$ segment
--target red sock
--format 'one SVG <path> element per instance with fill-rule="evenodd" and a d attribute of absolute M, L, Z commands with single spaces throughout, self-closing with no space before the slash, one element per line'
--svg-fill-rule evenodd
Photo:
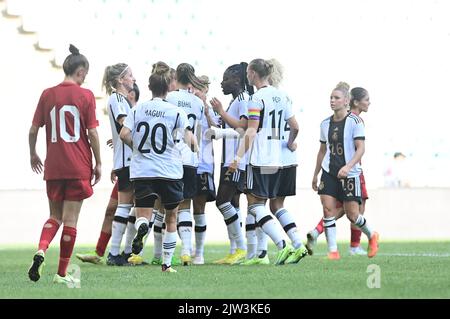
<path fill-rule="evenodd" d="M 323 220 L 322 218 L 318 224 L 317 223 L 316 229 L 319 234 L 322 234 L 324 230 L 323 224 Z"/>
<path fill-rule="evenodd" d="M 58 270 L 58 275 L 65 277 L 67 269 L 73 250 L 76 238 L 77 229 L 72 227 L 64 226 L 60 242 L 60 256 Z"/>
<path fill-rule="evenodd" d="M 49 218 L 45 223 L 42 229 L 41 235 L 38 247 L 38 250 L 42 250 L 45 252 L 56 234 L 60 226 L 60 224 L 55 220 L 51 218 Z"/>
<path fill-rule="evenodd" d="M 361 235 L 361 231 L 360 229 L 355 227 L 352 224 L 351 227 L 351 247 L 356 247 L 360 246 Z"/>
<path fill-rule="evenodd" d="M 110 239 L 111 235 L 110 233 L 101 232 L 100 236 L 97 243 L 96 250 L 97 255 L 101 257 L 103 256 L 107 246 Z"/>

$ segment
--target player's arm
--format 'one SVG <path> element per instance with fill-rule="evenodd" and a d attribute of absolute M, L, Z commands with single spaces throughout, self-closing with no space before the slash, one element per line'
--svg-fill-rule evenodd
<path fill-rule="evenodd" d="M 96 163 L 95 167 L 94 168 L 94 178 L 95 176 L 94 182 L 92 186 L 96 185 L 100 180 L 101 178 L 101 167 L 102 163 L 101 162 L 100 149 L 100 145 L 98 133 L 96 128 L 91 128 L 89 129 L 88 130 L 88 137 L 94 156 Z"/>
<path fill-rule="evenodd" d="M 213 108 L 219 115 L 222 119 L 224 121 L 231 127 L 235 129 L 239 128 L 244 129 L 246 129 L 247 124 L 247 120 L 245 117 L 241 117 L 239 120 L 234 118 L 226 112 L 223 108 L 222 104 L 217 98 L 213 98 L 210 102 Z"/>
<path fill-rule="evenodd" d="M 123 142 L 128 146 L 131 148 L 133 148 L 133 145 L 131 131 L 128 127 L 124 126 L 123 126 L 120 132 L 120 137 Z"/>
<path fill-rule="evenodd" d="M 338 174 L 338 178 L 344 178 L 348 176 L 348 172 L 350 171 L 353 166 L 360 162 L 365 151 L 365 143 L 364 139 L 355 139 L 354 141 L 356 150 L 354 155 L 350 161 L 339 170 Z"/>
<path fill-rule="evenodd" d="M 248 121 L 248 125 L 247 129 L 244 134 L 243 143 L 240 143 L 240 145 L 235 158 L 233 162 L 229 167 L 229 171 L 233 172 L 237 170 L 239 163 L 241 159 L 245 154 L 252 146 L 257 133 L 257 132 L 259 125 L 259 118 L 257 119 L 249 119 Z"/>
<path fill-rule="evenodd" d="M 38 126 L 33 125 L 30 127 L 29 134 L 29 142 L 30 158 L 30 162 L 32 170 L 36 173 L 39 174 L 43 171 L 43 165 L 41 160 L 37 154 L 36 149 L 37 138 L 38 134 L 39 128 Z"/>
<path fill-rule="evenodd" d="M 321 141 L 319 150 L 317 155 L 316 164 L 313 176 L 312 185 L 313 190 L 315 191 L 319 190 L 318 189 L 317 185 L 318 175 L 321 169 L 321 164 L 326 153 L 326 142 Z"/>
<path fill-rule="evenodd" d="M 288 141 L 287 146 L 291 151 L 295 151 L 297 147 L 297 143 L 296 145 L 295 140 L 297 138 L 299 131 L 299 127 L 298 123 L 295 118 L 295 116 L 291 116 L 287 121 L 288 124 L 290 128 L 289 138 Z"/>
<path fill-rule="evenodd" d="M 185 133 L 183 139 L 187 146 L 188 145 L 192 151 L 197 153 L 199 151 L 198 146 L 197 140 L 191 130 L 187 129 L 186 128 Z"/>

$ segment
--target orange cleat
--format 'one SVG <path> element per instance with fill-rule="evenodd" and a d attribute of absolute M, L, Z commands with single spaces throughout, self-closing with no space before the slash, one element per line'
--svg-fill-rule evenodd
<path fill-rule="evenodd" d="M 379 238 L 379 234 L 376 232 L 375 231 L 369 241 L 368 253 L 368 257 L 371 258 L 375 256 L 377 252 L 379 247 L 378 244 Z"/>
<path fill-rule="evenodd" d="M 334 252 L 329 252 L 328 255 L 328 259 L 331 260 L 339 260 L 340 258 L 340 256 L 339 251 L 332 251 Z"/>

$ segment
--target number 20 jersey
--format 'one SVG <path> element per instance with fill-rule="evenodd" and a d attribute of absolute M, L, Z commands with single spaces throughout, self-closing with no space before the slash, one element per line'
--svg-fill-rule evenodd
<path fill-rule="evenodd" d="M 130 180 L 154 178 L 172 180 L 177 180 L 183 178 L 183 167 L 179 152 L 175 145 L 176 136 L 183 136 L 185 131 L 189 125 L 187 117 L 183 110 L 159 98 L 155 98 L 151 100 L 137 105 L 130 113 L 125 120 L 124 126 L 130 129 L 132 134 L 133 148 L 133 153 L 130 168 Z"/>

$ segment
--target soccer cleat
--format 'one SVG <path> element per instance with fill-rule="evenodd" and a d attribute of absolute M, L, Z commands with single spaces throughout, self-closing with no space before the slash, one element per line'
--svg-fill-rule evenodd
<path fill-rule="evenodd" d="M 311 231 L 307 233 L 307 244 L 305 245 L 308 253 L 309 255 L 313 255 L 313 251 L 315 246 L 316 246 L 317 242 L 317 238 L 314 236 L 313 231 Z"/>
<path fill-rule="evenodd" d="M 144 244 L 143 240 L 144 238 L 148 233 L 148 225 L 145 223 L 144 223 L 140 225 L 136 235 L 132 243 L 132 253 L 136 255 L 140 253 L 142 251 Z"/>
<path fill-rule="evenodd" d="M 292 246 L 290 244 L 286 244 L 284 248 L 278 251 L 275 262 L 275 265 L 283 265 L 288 257 L 292 254 L 294 250 Z"/>
<path fill-rule="evenodd" d="M 305 246 L 303 245 L 298 248 L 294 250 L 292 254 L 286 259 L 285 263 L 288 264 L 294 264 L 298 263 L 301 259 L 308 255 L 308 252 Z"/>
<path fill-rule="evenodd" d="M 263 258 L 257 257 L 256 257 L 243 261 L 240 265 L 246 266 L 259 265 L 269 265 L 270 263 L 270 261 L 268 255 L 266 254 Z"/>
<path fill-rule="evenodd" d="M 103 258 L 99 256 L 96 252 L 91 252 L 93 253 L 88 253 L 84 254 L 78 253 L 76 255 L 77 258 L 83 262 L 86 262 L 94 264 L 102 264 L 104 263 Z"/>
<path fill-rule="evenodd" d="M 45 257 L 44 251 L 40 250 L 33 256 L 33 261 L 28 271 L 28 275 L 31 281 L 37 282 L 40 278 L 42 273 L 43 268 L 45 265 L 44 261 Z"/>
<path fill-rule="evenodd" d="M 376 232 L 375 231 L 372 235 L 372 236 L 369 241 L 368 256 L 370 258 L 374 257 L 375 256 L 377 252 L 379 247 L 378 243 L 379 239 L 379 234 Z"/>
<path fill-rule="evenodd" d="M 200 255 L 197 255 L 199 256 L 195 256 L 193 259 L 193 262 L 191 262 L 195 265 L 202 265 L 206 262 L 204 262 L 204 257 Z"/>
<path fill-rule="evenodd" d="M 167 264 L 162 264 L 162 272 L 171 273 L 176 273 L 177 271 L 170 266 L 165 265 Z"/>
<path fill-rule="evenodd" d="M 107 257 L 107 262 L 105 263 L 109 266 L 129 266 L 130 264 L 124 259 L 122 255 L 117 255 L 115 256 L 110 253 L 109 253 Z"/>
<path fill-rule="evenodd" d="M 143 265 L 144 263 L 143 258 L 139 255 L 131 254 L 131 256 L 127 259 L 128 263 L 132 264 L 133 265 Z"/>
<path fill-rule="evenodd" d="M 367 252 L 360 246 L 356 246 L 358 247 L 350 247 L 349 251 L 349 255 L 351 256 L 358 255 L 367 255 Z"/>
<path fill-rule="evenodd" d="M 150 265 L 162 265 L 162 258 L 160 257 L 153 257 L 153 258 L 150 263 L 152 264 Z"/>
<path fill-rule="evenodd" d="M 66 274 L 65 278 L 57 274 L 56 273 L 53 279 L 53 283 L 61 284 L 65 284 L 70 288 L 79 287 L 80 283 L 80 279 L 72 277 L 70 274 Z"/>
<path fill-rule="evenodd" d="M 181 265 L 181 262 L 179 258 L 174 255 L 173 254 L 171 261 L 171 265 L 177 266 Z"/>
<path fill-rule="evenodd" d="M 328 259 L 331 260 L 339 260 L 340 258 L 340 256 L 339 251 L 332 251 L 334 252 L 329 252 L 327 256 Z"/>
<path fill-rule="evenodd" d="M 228 254 L 228 255 L 220 259 L 213 262 L 213 264 L 226 264 L 230 263 L 228 262 L 229 258 L 233 255 L 232 254 Z"/>
<path fill-rule="evenodd" d="M 191 256 L 187 255 L 182 255 L 181 258 L 181 262 L 183 266 L 188 266 L 192 264 Z"/>
<path fill-rule="evenodd" d="M 235 252 L 236 253 L 231 254 L 227 260 L 226 263 L 232 265 L 239 264 L 245 260 L 246 256 L 246 250 L 244 250 L 237 248 Z"/>

